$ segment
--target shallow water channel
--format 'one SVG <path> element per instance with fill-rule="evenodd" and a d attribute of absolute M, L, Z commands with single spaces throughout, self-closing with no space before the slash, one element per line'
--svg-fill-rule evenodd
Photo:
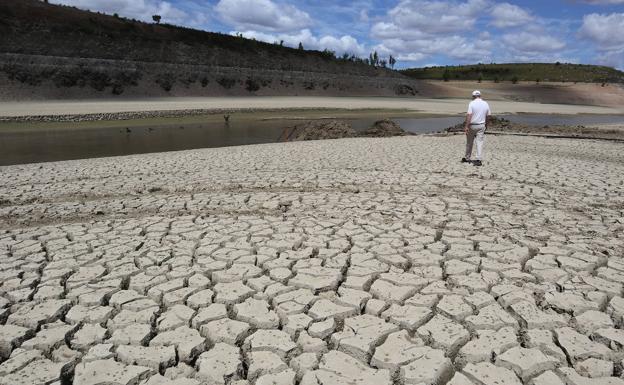
<path fill-rule="evenodd" d="M 66 160 L 156 152 L 276 142 L 284 128 L 303 123 L 301 119 L 270 119 L 268 120 L 219 122 L 168 124 L 141 124 L 126 128 L 118 124 L 114 127 L 106 127 L 82 129 L 61 129 L 57 127 L 46 129 L 45 125 L 37 129 L 0 131 L 0 165 L 5 165 Z M 570 125 L 611 124 L 624 124 L 624 116 L 598 115 L 565 116 L 557 115 L 522 115 L 505 116 L 514 122 L 539 125 L 565 124 Z M 393 119 L 405 129 L 418 134 L 438 132 L 461 122 L 462 116 L 443 117 L 409 118 L 404 117 Z M 348 122 L 358 131 L 364 130 L 372 125 L 376 118 L 369 117 L 358 119 L 348 118 L 340 119 Z"/>

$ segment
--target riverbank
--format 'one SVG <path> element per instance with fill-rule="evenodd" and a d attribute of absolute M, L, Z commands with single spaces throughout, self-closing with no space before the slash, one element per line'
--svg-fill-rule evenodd
<path fill-rule="evenodd" d="M 109 118 L 116 115 L 122 117 L 126 114 L 141 114 L 141 117 L 149 117 L 153 114 L 171 113 L 171 111 L 181 111 L 185 114 L 190 111 L 198 114 L 214 112 L 252 110 L 327 109 L 360 110 L 366 109 L 397 110 L 442 115 L 464 114 L 470 99 L 383 98 L 379 97 L 204 97 L 190 98 L 166 98 L 115 100 L 82 100 L 23 102 L 0 102 L 0 119 L 9 119 L 18 120 L 26 117 L 41 116 L 51 119 L 65 119 L 72 115 L 104 115 Z M 557 114 L 624 114 L 624 106 L 605 107 L 582 105 L 544 104 L 501 100 L 492 100 L 490 103 L 493 111 L 497 114 L 530 113 Z"/>

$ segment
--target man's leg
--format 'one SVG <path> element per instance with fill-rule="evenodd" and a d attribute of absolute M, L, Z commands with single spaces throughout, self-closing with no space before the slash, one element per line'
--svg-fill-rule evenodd
<path fill-rule="evenodd" d="M 471 157 L 475 135 L 474 131 L 472 129 L 468 129 L 468 131 L 466 134 L 466 150 L 465 159 L 469 161 L 470 159 L 471 161 Z"/>
<path fill-rule="evenodd" d="M 484 142 L 486 140 L 484 139 L 485 133 L 485 128 L 482 128 L 477 131 L 476 132 L 476 160 L 477 160 L 481 161 L 482 159 Z"/>

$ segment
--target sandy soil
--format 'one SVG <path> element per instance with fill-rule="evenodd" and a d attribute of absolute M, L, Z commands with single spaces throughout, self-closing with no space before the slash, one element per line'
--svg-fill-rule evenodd
<path fill-rule="evenodd" d="M 114 100 L 19 102 L 0 103 L 0 117 L 10 117 L 40 115 L 57 115 L 90 114 L 123 112 L 201 109 L 211 110 L 216 109 L 263 109 L 330 108 L 353 109 L 375 108 L 404 109 L 427 113 L 444 114 L 464 114 L 468 99 L 422 99 L 355 97 L 215 97 L 201 98 L 162 98 L 135 100 Z M 561 114 L 591 113 L 600 114 L 613 114 L 624 113 L 624 106 L 612 107 L 605 107 L 574 105 L 546 104 L 497 100 L 491 100 L 491 107 L 495 113 L 538 113 Z"/>
<path fill-rule="evenodd" d="M 234 147 L 0 167 L 0 353 L 3 361 L 0 385 L 70 383 L 76 384 L 174 384 L 223 384 L 290 384 L 339 385 L 447 384 L 532 384 L 601 384 L 622 385 L 619 375 L 624 317 L 624 195 L 624 154 L 621 144 L 602 141 L 488 136 L 483 168 L 460 163 L 465 138 L 414 136 L 386 139 L 344 139 Z"/>
<path fill-rule="evenodd" d="M 492 82 L 460 81 L 441 82 L 437 81 L 423 81 L 420 89 L 420 96 L 431 97 L 463 98 L 475 89 L 480 89 L 489 100 L 500 100 L 542 103 L 602 106 L 620 108 L 624 103 L 624 85 L 606 84 L 603 88 L 602 84 L 584 83 L 577 83 L 543 82 L 538 84 L 534 82 L 521 82 L 514 84 L 508 82 L 496 83 Z"/>

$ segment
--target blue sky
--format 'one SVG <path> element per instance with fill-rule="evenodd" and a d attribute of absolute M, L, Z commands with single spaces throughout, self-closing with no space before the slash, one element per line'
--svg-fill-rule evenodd
<path fill-rule="evenodd" d="M 328 0 L 307 1 L 295 0 L 50 0 L 53 2 L 150 21 L 153 14 L 160 14 L 164 22 L 206 30 L 232 34 L 241 33 L 247 37 L 270 42 L 283 41 L 287 45 L 295 47 L 301 42 L 308 49 L 331 49 L 339 54 L 348 53 L 364 57 L 376 49 L 384 58 L 391 54 L 398 59 L 397 67 L 476 63 L 525 62 L 529 61 L 552 62 L 556 61 L 589 64 L 602 64 L 624 69 L 624 0 L 544 0 L 540 1 L 446 0 L 358 0 L 337 2 Z"/>

